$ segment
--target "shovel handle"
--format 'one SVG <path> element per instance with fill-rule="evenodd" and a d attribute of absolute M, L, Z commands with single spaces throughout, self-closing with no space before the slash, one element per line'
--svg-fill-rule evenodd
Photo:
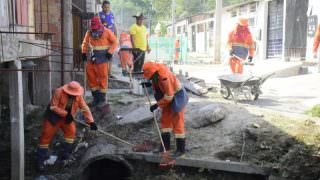
<path fill-rule="evenodd" d="M 128 145 L 132 146 L 134 145 L 122 139 L 115 136 L 100 129 L 97 130 L 97 131 L 107 136 L 111 137 L 116 140 L 123 143 Z M 75 120 L 76 122 L 87 127 L 90 127 L 88 124 L 78 120 Z"/>

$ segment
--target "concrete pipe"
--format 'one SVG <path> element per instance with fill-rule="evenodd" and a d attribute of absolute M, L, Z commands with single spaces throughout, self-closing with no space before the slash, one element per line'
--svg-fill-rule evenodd
<path fill-rule="evenodd" d="M 100 179 L 115 179 L 122 180 L 129 179 L 133 172 L 133 168 L 131 164 L 127 161 L 120 155 L 117 155 L 118 151 L 115 145 L 108 144 L 100 144 L 92 147 L 88 149 L 88 150 L 82 158 L 80 166 L 77 179 L 83 180 Z"/>

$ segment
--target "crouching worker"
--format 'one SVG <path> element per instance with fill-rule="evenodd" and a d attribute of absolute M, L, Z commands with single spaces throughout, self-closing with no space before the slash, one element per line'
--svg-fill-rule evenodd
<path fill-rule="evenodd" d="M 86 32 L 82 45 L 82 57 L 85 62 L 88 58 L 86 65 L 86 73 L 88 81 L 88 85 L 91 90 L 93 98 L 93 102 L 89 105 L 95 106 L 99 104 L 103 105 L 106 104 L 106 95 L 108 87 L 108 78 L 109 62 L 111 61 L 113 54 L 116 49 L 118 44 L 115 35 L 108 29 L 103 26 L 100 21 L 100 17 L 92 17 L 91 22 L 90 31 Z"/>
<path fill-rule="evenodd" d="M 170 133 L 172 129 L 175 136 L 176 144 L 176 150 L 173 156 L 178 157 L 184 155 L 185 151 L 185 136 L 184 119 L 185 107 L 188 101 L 187 93 L 179 81 L 173 73 L 165 65 L 152 62 L 146 62 L 143 66 L 143 77 L 146 79 L 151 80 L 151 82 L 145 82 L 141 83 L 142 86 L 147 87 L 152 87 L 155 93 L 154 95 L 157 103 L 150 107 L 150 111 L 152 112 L 158 108 L 158 107 L 162 109 L 161 122 L 161 134 L 166 150 L 170 150 Z M 161 153 L 163 150 L 162 146 L 160 146 Z"/>
<path fill-rule="evenodd" d="M 42 131 L 39 141 L 39 146 L 37 152 L 37 161 L 39 170 L 44 170 L 44 161 L 49 157 L 48 150 L 50 143 L 59 128 L 63 131 L 65 141 L 62 146 L 63 149 L 59 155 L 59 161 L 68 160 L 72 150 L 73 141 L 74 141 L 76 133 L 76 126 L 74 120 L 75 115 L 78 110 L 81 110 L 91 130 L 97 130 L 97 126 L 94 122 L 93 117 L 91 113 L 89 108 L 82 97 L 84 90 L 78 82 L 73 81 L 61 87 L 56 89 L 54 93 L 50 103 L 47 108 L 43 124 Z"/>

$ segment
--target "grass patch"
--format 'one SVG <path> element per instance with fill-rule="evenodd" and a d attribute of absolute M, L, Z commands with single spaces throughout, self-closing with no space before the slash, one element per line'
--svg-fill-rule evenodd
<path fill-rule="evenodd" d="M 280 130 L 285 133 L 293 137 L 297 140 L 304 143 L 306 145 L 320 146 L 320 126 L 315 124 L 315 122 L 311 120 L 294 119 L 280 115 L 271 115 L 267 120 L 267 121 Z"/>
<path fill-rule="evenodd" d="M 318 104 L 316 105 L 309 110 L 308 109 L 305 113 L 313 117 L 320 117 L 320 104 Z"/>

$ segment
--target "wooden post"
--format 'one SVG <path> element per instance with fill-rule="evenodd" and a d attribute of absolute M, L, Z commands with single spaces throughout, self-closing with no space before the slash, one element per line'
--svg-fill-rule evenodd
<path fill-rule="evenodd" d="M 214 40 L 215 38 L 214 47 L 214 62 L 217 63 L 221 63 L 221 26 L 222 8 L 222 0 L 216 0 L 215 20 L 214 31 Z"/>
<path fill-rule="evenodd" d="M 11 130 L 11 180 L 24 180 L 24 125 L 23 102 L 23 94 L 22 75 L 22 71 L 11 71 L 9 78 L 9 100 L 10 108 Z M 10 68 L 17 69 L 21 69 L 21 61 L 15 61 L 10 63 Z"/>

